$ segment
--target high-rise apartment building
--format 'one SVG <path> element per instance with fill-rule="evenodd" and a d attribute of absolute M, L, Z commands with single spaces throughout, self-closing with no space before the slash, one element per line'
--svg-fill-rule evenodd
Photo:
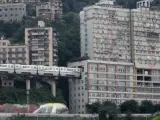
<path fill-rule="evenodd" d="M 131 61 L 131 56 L 130 35 L 130 11 L 131 10 L 127 9 L 108 7 L 104 7 L 100 5 L 93 5 L 95 6 L 85 7 L 84 9 L 80 14 L 80 19 L 81 39 L 81 56 L 88 56 L 91 58 L 89 59 L 98 60 L 108 61 L 121 62 L 125 62 L 130 63 Z"/>
<path fill-rule="evenodd" d="M 150 99 L 155 103 L 160 102 L 156 100 L 160 98 L 160 96 L 159 92 L 160 92 L 159 86 L 160 88 L 160 54 L 160 28 L 160 18 L 159 20 L 160 13 L 157 11 L 152 11 L 148 9 L 150 8 L 140 8 L 142 9 L 138 9 L 132 10 L 131 16 L 132 25 L 131 29 L 132 33 L 132 39 L 133 57 L 133 61 L 135 64 L 135 79 L 137 82 L 137 92 L 140 94 L 137 94 L 137 98 L 141 98 Z M 143 95 L 139 93 L 144 93 Z"/>
<path fill-rule="evenodd" d="M 70 67 L 82 67 L 82 79 L 78 80 L 71 79 L 69 84 L 70 106 L 70 111 L 74 113 L 85 113 L 85 106 L 87 103 L 100 102 L 110 100 L 118 104 L 122 103 L 126 100 L 133 99 L 137 100 L 139 103 L 143 100 L 150 100 L 154 103 L 160 103 L 160 61 L 160 54 L 159 50 L 160 42 L 160 18 L 159 20 L 160 13 L 157 11 L 153 11 L 148 8 L 144 7 L 132 10 L 120 8 L 120 6 L 111 5 L 111 1 L 105 1 L 89 7 L 85 7 L 80 14 L 81 42 L 81 56 L 88 56 L 90 60 L 75 62 L 69 64 Z"/>
<path fill-rule="evenodd" d="M 28 47 L 25 45 L 11 45 L 9 40 L 0 40 L 0 64 L 10 64 L 8 63 L 15 64 L 29 64 L 28 62 L 29 58 L 29 54 Z"/>
<path fill-rule="evenodd" d="M 0 20 L 7 22 L 20 21 L 21 21 L 24 16 L 26 15 L 26 5 L 22 3 L 10 3 L 12 4 L 8 3 L 6 4 L 0 4 Z"/>
<path fill-rule="evenodd" d="M 45 23 L 43 21 L 39 21 L 38 23 L 38 27 L 30 28 L 26 28 L 25 31 L 25 43 L 28 47 L 29 45 L 29 51 L 30 59 L 29 63 L 35 65 L 47 65 L 52 66 L 57 64 L 57 49 L 56 34 L 52 27 L 45 27 Z"/>

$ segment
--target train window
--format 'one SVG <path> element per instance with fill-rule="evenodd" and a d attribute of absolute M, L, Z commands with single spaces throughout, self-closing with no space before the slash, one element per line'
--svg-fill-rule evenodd
<path fill-rule="evenodd" d="M 48 108 L 45 107 L 40 108 L 37 112 L 38 113 L 46 113 L 46 109 Z"/>
<path fill-rule="evenodd" d="M 63 68 L 60 69 L 63 70 Z"/>
<path fill-rule="evenodd" d="M 58 68 L 55 69 L 58 70 Z"/>
<path fill-rule="evenodd" d="M 48 106 L 47 113 L 51 113 L 53 108 L 52 106 L 50 107 L 49 108 Z"/>

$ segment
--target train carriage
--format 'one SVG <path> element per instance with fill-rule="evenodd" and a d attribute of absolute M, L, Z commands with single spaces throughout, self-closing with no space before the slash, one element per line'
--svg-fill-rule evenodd
<path fill-rule="evenodd" d="M 13 73 L 14 73 L 14 64 L 0 64 L 0 72 Z"/>
<path fill-rule="evenodd" d="M 44 75 L 48 75 L 59 76 L 59 67 L 55 66 L 48 66 L 50 67 L 45 67 L 44 74 Z"/>
<path fill-rule="evenodd" d="M 38 65 L 38 74 L 40 75 L 44 75 L 45 73 L 46 68 L 47 70 L 47 66 Z"/>
<path fill-rule="evenodd" d="M 28 74 L 37 75 L 38 73 L 37 66 L 35 65 L 15 65 L 15 70 L 17 74 Z"/>

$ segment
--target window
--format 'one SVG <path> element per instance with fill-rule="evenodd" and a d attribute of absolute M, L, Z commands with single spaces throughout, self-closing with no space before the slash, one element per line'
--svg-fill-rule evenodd
<path fill-rule="evenodd" d="M 47 113 L 51 113 L 52 111 L 52 107 L 48 107 L 47 112 Z"/>
<path fill-rule="evenodd" d="M 40 108 L 37 112 L 38 113 L 46 113 L 47 108 L 45 107 Z"/>
<path fill-rule="evenodd" d="M 9 82 L 9 86 L 11 86 L 11 82 Z"/>
<path fill-rule="evenodd" d="M 10 10 L 13 10 L 11 7 Z"/>

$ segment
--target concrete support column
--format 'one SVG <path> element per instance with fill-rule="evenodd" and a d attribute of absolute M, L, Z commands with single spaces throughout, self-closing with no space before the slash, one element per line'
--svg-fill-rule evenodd
<path fill-rule="evenodd" d="M 30 88 L 30 79 L 27 79 L 26 82 L 26 89 L 27 101 L 27 113 L 29 113 L 29 100 Z"/>
<path fill-rule="evenodd" d="M 51 91 L 53 96 L 56 97 L 56 80 L 54 78 L 51 82 Z"/>

